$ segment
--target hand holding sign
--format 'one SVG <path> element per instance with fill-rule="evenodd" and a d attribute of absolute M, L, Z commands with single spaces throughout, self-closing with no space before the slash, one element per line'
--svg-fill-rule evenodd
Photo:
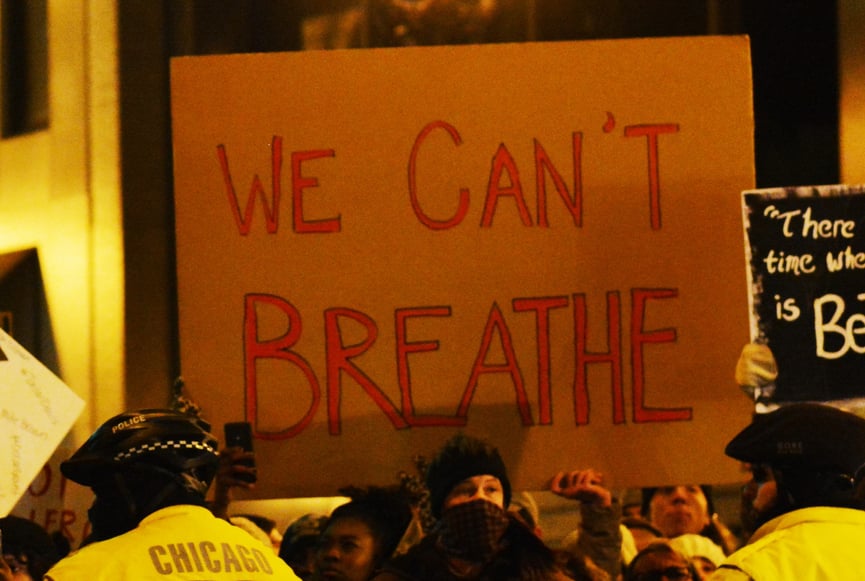
<path fill-rule="evenodd" d="M 5 440 L 0 448 L 0 469 L 7 477 L 0 480 L 0 515 L 7 515 L 74 423 L 84 406 L 84 402 L 59 379 L 0 328 L 0 432 Z"/>

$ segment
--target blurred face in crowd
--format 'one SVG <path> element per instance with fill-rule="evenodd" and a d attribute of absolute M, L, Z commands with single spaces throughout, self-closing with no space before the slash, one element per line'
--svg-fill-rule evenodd
<path fill-rule="evenodd" d="M 760 464 L 752 464 L 748 466 L 752 477 L 743 488 L 741 498 L 741 519 L 743 528 L 748 535 L 752 534 L 773 512 L 777 499 L 777 485 L 770 467 Z"/>
<path fill-rule="evenodd" d="M 504 489 L 501 482 L 497 477 L 490 475 L 478 475 L 466 479 L 456 484 L 444 500 L 443 509 L 447 509 L 460 504 L 480 499 L 493 503 L 504 509 Z"/>
<path fill-rule="evenodd" d="M 622 518 L 642 518 L 641 512 L 641 508 L 640 503 L 631 503 L 623 505 L 622 510 Z"/>
<path fill-rule="evenodd" d="M 696 485 L 661 487 L 656 490 L 651 500 L 649 518 L 653 525 L 669 538 L 689 533 L 698 534 L 709 524 L 708 503 L 702 489 Z"/>
<path fill-rule="evenodd" d="M 639 551 L 643 549 L 651 543 L 659 538 L 656 532 L 644 527 L 636 526 L 627 526 L 634 540 L 637 551 Z"/>
<path fill-rule="evenodd" d="M 315 568 L 318 545 L 318 538 L 305 539 L 296 543 L 294 547 L 283 556 L 286 563 L 291 567 L 295 574 L 303 580 L 310 579 Z"/>
<path fill-rule="evenodd" d="M 274 553 L 278 555 L 283 540 L 283 536 L 278 529 L 275 527 L 270 530 L 269 536 Z"/>
<path fill-rule="evenodd" d="M 28 568 L 28 559 L 26 555 L 18 555 L 4 554 L 3 559 L 9 568 L 11 575 L 7 574 L 7 576 L 1 578 L 13 581 L 33 581 L 33 578 L 30 574 Z"/>
<path fill-rule="evenodd" d="M 695 581 L 688 566 L 688 562 L 684 557 L 673 550 L 664 550 L 650 551 L 638 555 L 632 565 L 631 574 L 632 581 Z"/>
<path fill-rule="evenodd" d="M 711 560 L 702 557 L 696 556 L 691 558 L 691 563 L 697 574 L 698 581 L 702 581 L 708 579 L 709 577 L 717 568 Z"/>
<path fill-rule="evenodd" d="M 365 581 L 371 577 L 375 567 L 377 549 L 375 539 L 369 526 L 360 520 L 352 518 L 341 518 L 329 523 L 320 539 L 316 557 L 316 572 L 314 579 L 338 581 Z"/>

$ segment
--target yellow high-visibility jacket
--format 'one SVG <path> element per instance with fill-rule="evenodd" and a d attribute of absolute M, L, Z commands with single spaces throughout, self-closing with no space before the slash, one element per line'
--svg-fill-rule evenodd
<path fill-rule="evenodd" d="M 236 581 L 241 580 L 300 581 L 288 565 L 276 556 L 271 546 L 266 546 L 242 529 L 214 516 L 207 508 L 190 505 L 176 505 L 156 511 L 143 519 L 135 529 L 113 538 L 87 545 L 58 562 L 45 577 L 46 581 L 86 580 L 95 581 L 201 580 Z"/>
<path fill-rule="evenodd" d="M 819 581 L 823 580 L 846 581 L 865 580 L 865 511 L 846 508 L 822 507 L 812 507 L 792 511 L 771 520 L 759 528 L 744 546 L 729 556 L 711 577 L 709 581 L 742 580 L 766 581 L 793 580 Z"/>

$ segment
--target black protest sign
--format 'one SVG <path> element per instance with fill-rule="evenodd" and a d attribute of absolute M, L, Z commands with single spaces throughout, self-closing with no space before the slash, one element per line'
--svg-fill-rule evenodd
<path fill-rule="evenodd" d="M 812 401 L 834 401 L 865 396 L 865 186 L 836 185 L 747 191 L 742 194 L 750 280 L 752 340 L 769 345 L 778 362 L 779 374 L 774 392 L 768 396 L 773 402 Z"/>

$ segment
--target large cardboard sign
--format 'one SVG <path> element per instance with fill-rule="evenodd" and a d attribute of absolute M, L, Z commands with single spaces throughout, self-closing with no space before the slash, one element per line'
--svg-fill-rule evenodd
<path fill-rule="evenodd" d="M 748 339 L 746 276 L 742 256 L 739 192 L 754 187 L 749 47 L 745 36 L 311 52 L 182 58 L 172 62 L 178 278 L 182 369 L 188 392 L 215 425 L 246 418 L 253 423 L 260 469 L 260 496 L 332 495 L 340 485 L 393 482 L 399 470 L 412 470 L 412 455 L 429 454 L 458 429 L 492 440 L 503 452 L 516 488 L 541 489 L 556 470 L 590 465 L 605 471 L 614 485 L 738 480 L 738 465 L 723 457 L 723 445 L 748 419 L 750 405 L 731 377 L 740 348 Z"/>
<path fill-rule="evenodd" d="M 0 515 L 8 515 L 71 428 L 84 406 L 83 400 L 4 331 L 0 328 L 0 433 L 3 437 L 3 444 L 0 448 L 0 469 L 7 476 L 0 481 Z"/>
<path fill-rule="evenodd" d="M 865 316 L 862 311 L 865 289 L 865 186 L 827 186 L 776 188 L 743 192 L 743 203 L 752 309 L 751 314 L 752 339 L 770 346 L 778 363 L 779 375 L 774 387 L 762 396 L 764 404 L 800 401 L 838 401 L 865 397 Z"/>

